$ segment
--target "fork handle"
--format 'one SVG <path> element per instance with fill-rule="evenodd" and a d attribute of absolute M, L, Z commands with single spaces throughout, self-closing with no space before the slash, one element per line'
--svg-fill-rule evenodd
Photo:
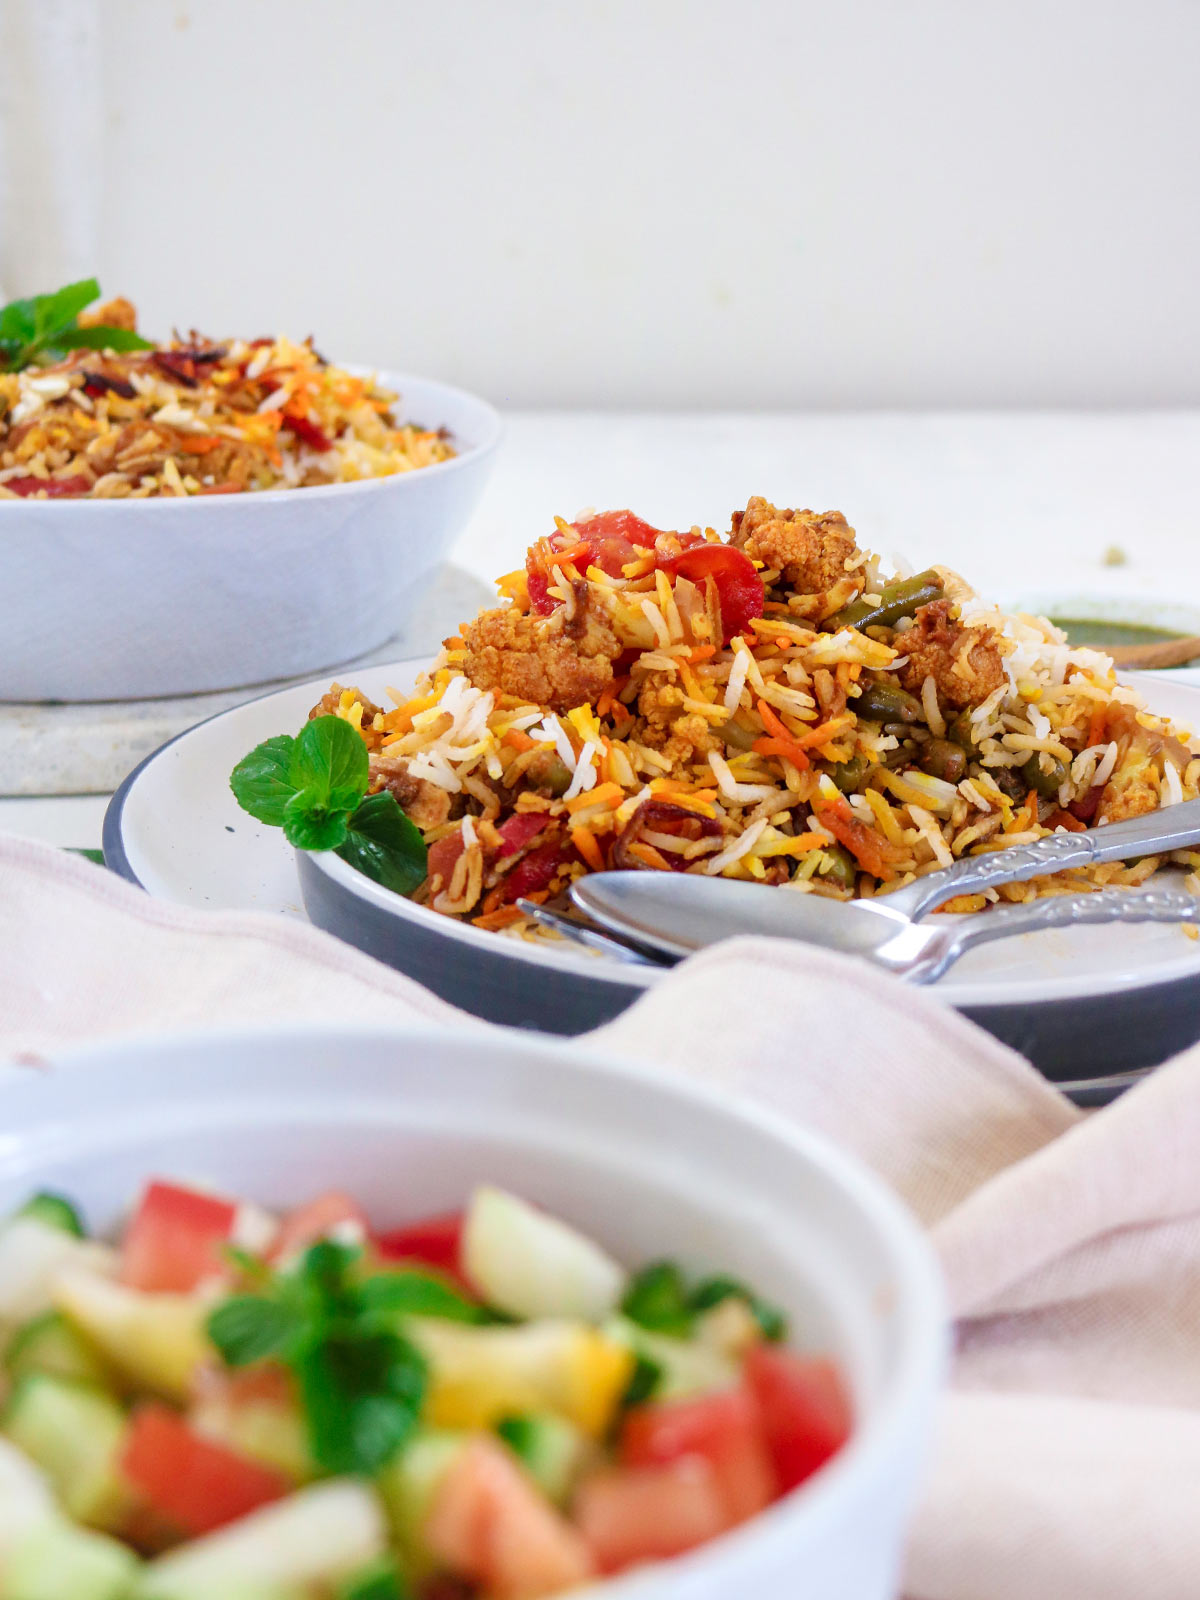
<path fill-rule="evenodd" d="M 998 885 L 1107 862 L 1169 852 L 1200 842 L 1200 800 L 1192 800 L 1130 820 L 1075 833 L 1054 833 L 1027 845 L 991 851 L 961 860 L 952 867 L 928 874 L 885 897 L 885 903 L 917 920 L 951 897 L 980 893 Z"/>
<path fill-rule="evenodd" d="M 1016 934 L 1089 924 L 1158 922 L 1200 925 L 1200 898 L 1183 889 L 1160 886 L 1145 890 L 1108 890 L 1083 894 L 1045 897 L 1026 904 L 990 908 L 984 913 L 962 921 L 950 937 L 947 952 L 949 959 L 940 970 L 977 945 Z"/>

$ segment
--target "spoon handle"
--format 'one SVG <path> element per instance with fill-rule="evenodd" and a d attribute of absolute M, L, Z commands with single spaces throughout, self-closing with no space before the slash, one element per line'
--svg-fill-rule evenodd
<path fill-rule="evenodd" d="M 1026 904 L 993 908 L 984 914 L 962 921 L 952 932 L 934 971 L 912 974 L 918 982 L 931 981 L 971 948 L 996 939 L 1053 928 L 1065 928 L 1089 924 L 1158 922 L 1200 925 L 1200 899 L 1189 891 L 1165 886 L 1135 891 L 1116 889 L 1074 895 L 1048 896 Z"/>
<path fill-rule="evenodd" d="M 952 867 L 928 874 L 883 898 L 883 903 L 916 920 L 951 897 L 979 893 L 997 885 L 1106 862 L 1164 853 L 1200 842 L 1200 799 L 1157 810 L 1148 815 L 1077 833 L 1055 833 L 1027 845 L 992 851 L 962 859 Z"/>

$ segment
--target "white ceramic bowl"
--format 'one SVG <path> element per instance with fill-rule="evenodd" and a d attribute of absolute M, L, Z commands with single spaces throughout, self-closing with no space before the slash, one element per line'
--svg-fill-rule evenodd
<path fill-rule="evenodd" d="M 616 1600 L 796 1600 L 890 1600 L 945 1356 L 942 1292 L 929 1248 L 908 1215 L 870 1174 L 820 1139 L 746 1104 L 703 1092 L 681 1079 L 516 1036 L 309 1028 L 124 1041 L 65 1056 L 45 1070 L 9 1069 L 0 1080 L 4 1136 L 0 1144 L 0 1214 L 43 1186 L 77 1197 L 92 1227 L 111 1229 L 141 1182 L 152 1173 L 204 1180 L 280 1208 L 329 1187 L 347 1188 L 385 1225 L 454 1207 L 481 1178 L 500 1182 L 583 1227 L 630 1265 L 669 1255 L 696 1269 L 729 1270 L 753 1283 L 790 1314 L 798 1342 L 836 1354 L 852 1382 L 859 1418 L 852 1442 L 802 1489 L 739 1530 L 679 1561 L 642 1571 L 603 1589 Z"/>
<path fill-rule="evenodd" d="M 5 500 L 0 508 L 0 701 L 104 701 L 188 694 L 254 685 L 320 671 L 361 656 L 395 636 L 480 499 L 500 437 L 500 418 L 486 402 L 451 386 L 403 374 L 379 373 L 384 385 L 399 392 L 398 416 L 449 431 L 458 453 L 452 460 L 386 478 L 319 487 L 184 499 L 100 500 Z"/>

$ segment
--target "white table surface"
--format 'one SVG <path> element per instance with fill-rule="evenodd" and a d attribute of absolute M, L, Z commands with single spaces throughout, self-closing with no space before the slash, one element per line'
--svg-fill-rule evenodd
<path fill-rule="evenodd" d="M 1102 601 L 1200 633 L 1200 512 L 1195 483 L 1200 456 L 1200 412 L 1080 413 L 611 414 L 510 413 L 506 443 L 484 501 L 453 553 L 456 563 L 487 581 L 522 562 L 526 545 L 547 529 L 554 514 L 570 517 L 585 506 L 628 506 L 658 526 L 728 525 L 729 513 L 757 492 L 781 504 L 842 509 L 866 546 L 922 566 L 936 560 L 960 568 L 982 592 L 1008 603 L 1042 604 L 1052 596 L 1069 615 L 1072 602 Z M 68 846 L 97 848 L 107 796 L 0 799 L 0 829 Z M 1105 552 L 1114 547 L 1125 553 L 1125 565 L 1105 565 Z"/>

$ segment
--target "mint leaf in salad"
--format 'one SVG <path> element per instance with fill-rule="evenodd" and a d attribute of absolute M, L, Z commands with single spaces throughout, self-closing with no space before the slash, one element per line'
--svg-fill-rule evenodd
<path fill-rule="evenodd" d="M 59 359 L 72 348 L 109 349 L 124 351 L 153 349 L 153 343 L 128 330 L 103 326 L 79 328 L 78 314 L 100 297 L 100 285 L 94 277 L 65 286 L 52 293 L 10 302 L 0 309 L 0 371 L 18 371 L 35 363 Z"/>
<path fill-rule="evenodd" d="M 670 1260 L 652 1263 L 633 1278 L 622 1304 L 622 1310 L 630 1320 L 651 1331 L 683 1338 L 692 1335 L 697 1317 L 731 1298 L 742 1299 L 758 1323 L 764 1338 L 775 1343 L 787 1337 L 788 1321 L 781 1311 L 763 1300 L 738 1280 L 728 1275 L 708 1277 L 689 1290 L 680 1267 Z"/>
<path fill-rule="evenodd" d="M 209 1338 L 228 1367 L 239 1368 L 266 1361 L 280 1363 L 294 1375 L 305 1416 L 313 1459 L 326 1472 L 374 1474 L 387 1465 L 415 1428 L 427 1388 L 426 1360 L 405 1335 L 405 1317 L 416 1315 L 468 1323 L 489 1322 L 492 1314 L 431 1272 L 409 1269 L 369 1271 L 361 1248 L 325 1239 L 311 1246 L 296 1264 L 276 1269 L 256 1260 L 250 1287 L 228 1297 L 211 1312 L 207 1326 Z"/>
<path fill-rule="evenodd" d="M 260 744 L 235 766 L 229 781 L 238 804 L 259 822 L 281 828 L 292 847 L 313 851 L 334 850 L 356 870 L 400 895 L 411 896 L 427 876 L 427 849 L 423 836 L 387 790 L 368 796 L 369 758 L 361 733 L 342 717 L 327 715 L 309 720 L 298 736 L 279 735 Z"/>

